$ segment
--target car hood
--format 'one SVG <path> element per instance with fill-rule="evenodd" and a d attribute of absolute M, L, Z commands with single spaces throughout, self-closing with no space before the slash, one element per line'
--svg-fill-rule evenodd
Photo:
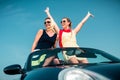
<path fill-rule="evenodd" d="M 40 68 L 30 71 L 25 74 L 25 76 L 24 80 L 58 80 L 58 76 L 59 72 L 64 68 L 58 68 L 54 67 L 56 68 L 51 67 L 48 67 L 44 68 Z"/>
<path fill-rule="evenodd" d="M 112 80 L 115 80 L 120 79 L 119 72 L 120 74 L 120 63 L 116 63 L 112 64 L 113 63 L 108 64 L 104 63 L 106 64 L 98 64 L 94 66 L 85 67 L 85 69 L 95 72 L 104 76 Z"/>
<path fill-rule="evenodd" d="M 98 64 L 92 64 L 86 65 L 88 64 L 84 65 L 80 65 L 75 67 L 74 65 L 75 68 L 86 69 L 97 73 L 110 79 L 115 80 L 120 79 L 120 77 L 118 73 L 120 73 L 120 68 L 119 70 L 120 66 L 120 63 L 113 63 L 115 64 L 109 63 L 110 64 L 106 63 L 102 63 Z M 64 69 L 66 68 L 64 67 L 65 68 L 59 67 L 60 68 L 56 67 L 47 67 L 43 68 L 40 68 L 30 71 L 25 74 L 25 79 L 23 80 L 58 80 L 58 76 L 60 72 Z"/>

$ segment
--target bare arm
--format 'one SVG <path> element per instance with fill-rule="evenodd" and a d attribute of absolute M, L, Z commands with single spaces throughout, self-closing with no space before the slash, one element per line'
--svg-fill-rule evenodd
<path fill-rule="evenodd" d="M 56 48 L 57 44 L 57 43 L 59 40 L 59 35 L 57 35 L 55 43 L 53 47 L 54 48 Z"/>
<path fill-rule="evenodd" d="M 39 30 L 37 34 L 36 35 L 35 39 L 32 46 L 31 52 L 33 52 L 37 44 L 39 39 L 40 39 L 43 32 L 43 30 Z"/>
<path fill-rule="evenodd" d="M 84 24 L 88 19 L 90 16 L 94 17 L 89 11 L 88 13 L 84 18 L 77 26 L 74 30 L 75 34 L 77 34 L 80 30 Z"/>
<path fill-rule="evenodd" d="M 57 33 L 58 34 L 59 34 L 59 30 L 60 30 L 58 26 L 51 15 L 49 11 L 49 10 L 48 6 L 45 11 L 47 15 L 51 20 L 54 27 Z"/>

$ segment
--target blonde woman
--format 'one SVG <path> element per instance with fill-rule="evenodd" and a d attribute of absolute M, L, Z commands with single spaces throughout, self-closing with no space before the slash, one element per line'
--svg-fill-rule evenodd
<path fill-rule="evenodd" d="M 53 28 L 51 21 L 52 20 L 48 17 L 49 18 L 46 18 L 44 23 L 45 27 L 45 29 L 40 29 L 36 35 L 35 39 L 33 43 L 31 51 L 33 52 L 33 51 L 42 49 L 55 48 L 56 48 L 57 35 L 54 29 Z M 49 65 L 52 60 L 56 58 L 56 56 L 51 56 L 53 57 L 50 57 L 46 59 L 44 64 L 42 65 L 45 66 Z"/>

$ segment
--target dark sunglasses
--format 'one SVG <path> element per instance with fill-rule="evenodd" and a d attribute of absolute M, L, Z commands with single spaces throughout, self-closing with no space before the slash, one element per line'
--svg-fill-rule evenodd
<path fill-rule="evenodd" d="M 61 22 L 61 23 L 65 23 L 67 21 L 64 20 L 62 21 Z"/>
<path fill-rule="evenodd" d="M 48 23 L 52 23 L 50 21 L 46 21 L 45 23 L 44 21 L 44 24 Z"/>

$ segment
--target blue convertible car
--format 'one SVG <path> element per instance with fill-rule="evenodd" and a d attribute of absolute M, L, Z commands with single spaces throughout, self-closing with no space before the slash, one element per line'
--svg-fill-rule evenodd
<path fill-rule="evenodd" d="M 21 74 L 21 76 L 19 80 L 119 80 L 120 78 L 119 73 L 120 75 L 120 59 L 117 58 L 103 51 L 97 49 L 89 48 L 82 48 L 74 47 L 72 48 L 63 48 L 47 49 L 39 50 L 34 52 L 29 55 L 24 67 L 25 68 L 20 68 L 22 67 L 18 64 L 16 64 L 5 67 L 3 71 L 7 74 L 12 75 Z M 65 62 L 63 56 L 63 52 L 67 52 L 65 53 L 70 56 L 75 55 L 80 58 L 86 58 L 88 61 L 88 63 L 81 63 L 77 64 L 69 63 Z M 45 67 L 42 67 L 42 66 L 44 62 L 47 57 L 53 56 L 56 55 L 57 55 L 59 59 L 60 63 L 61 64 L 51 64 Z M 49 56 L 46 55 L 50 54 L 49 55 Z"/>

